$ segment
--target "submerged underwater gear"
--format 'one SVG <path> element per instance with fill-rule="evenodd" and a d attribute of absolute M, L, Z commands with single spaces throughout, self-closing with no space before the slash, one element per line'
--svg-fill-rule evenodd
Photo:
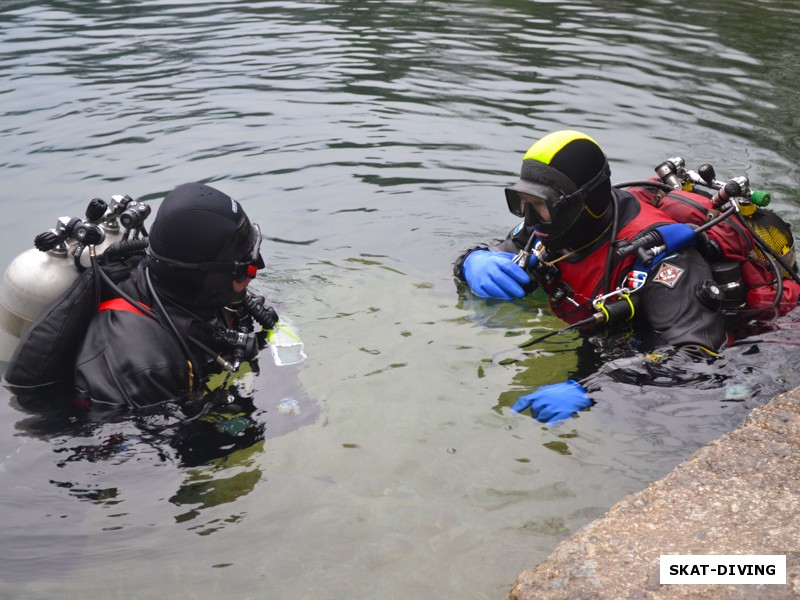
<path fill-rule="evenodd" d="M 260 227 L 252 224 L 240 204 L 229 196 L 212 187 L 197 183 L 189 183 L 177 187 L 166 196 L 158 211 L 150 233 L 150 251 L 152 275 L 158 290 L 172 300 L 186 305 L 209 308 L 241 301 L 245 295 L 232 289 L 232 281 L 255 276 L 257 270 L 265 266 L 260 252 L 261 236 Z"/>

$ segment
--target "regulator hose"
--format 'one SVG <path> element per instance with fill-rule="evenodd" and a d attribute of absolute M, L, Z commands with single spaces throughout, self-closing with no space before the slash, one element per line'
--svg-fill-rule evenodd
<path fill-rule="evenodd" d="M 543 341 L 553 336 L 575 329 L 591 326 L 596 326 L 607 323 L 616 323 L 625 320 L 631 320 L 640 304 L 639 294 L 625 294 L 624 297 L 599 308 L 591 316 L 579 321 L 548 333 L 508 350 L 501 351 L 492 355 L 492 362 L 496 362 L 496 357 L 509 352 L 527 348 Z"/>
<path fill-rule="evenodd" d="M 137 238 L 132 240 L 123 240 L 110 245 L 105 249 L 102 255 L 104 262 L 108 262 L 116 260 L 121 260 L 139 254 L 144 254 L 149 245 L 149 238 Z"/>
<path fill-rule="evenodd" d="M 199 373 L 191 365 L 199 365 L 185 341 L 179 332 L 173 321 L 169 316 L 163 304 L 152 283 L 150 275 L 149 268 L 145 266 L 144 271 L 146 284 L 149 292 L 168 325 L 169 329 L 172 331 L 186 358 L 189 362 L 190 372 L 190 377 L 199 383 Z M 203 350 L 209 350 L 205 346 L 198 344 Z M 198 343 L 191 338 L 193 342 Z M 212 355 L 216 354 L 211 351 Z"/>
<path fill-rule="evenodd" d="M 749 316 L 758 315 L 767 311 L 774 310 L 778 307 L 783 294 L 783 277 L 780 272 L 780 268 L 778 264 L 771 255 L 766 254 L 765 257 L 768 261 L 775 272 L 777 277 L 776 282 L 776 294 L 770 306 L 766 308 L 743 309 L 739 310 L 734 309 L 729 312 L 740 317 L 743 316 Z"/>
<path fill-rule="evenodd" d="M 273 308 L 264 306 L 264 299 L 256 296 L 248 292 L 242 304 L 246 311 L 261 325 L 262 329 L 267 330 L 273 329 L 279 320 L 279 316 Z"/>
<path fill-rule="evenodd" d="M 615 184 L 611 187 L 617 188 L 638 187 L 651 187 L 658 188 L 665 191 L 675 191 L 675 188 L 663 182 L 651 180 L 635 180 L 633 181 L 623 182 Z"/>
<path fill-rule="evenodd" d="M 194 368 L 193 365 L 199 364 L 196 360 L 183 339 L 180 335 L 174 323 L 167 313 L 161 301 L 152 284 L 149 273 L 149 271 L 146 267 L 144 271 L 146 285 L 153 299 L 160 311 L 169 328 L 174 335 L 177 342 L 180 346 L 189 363 L 191 380 L 199 381 L 199 375 Z M 108 275 L 98 263 L 96 259 L 92 259 L 92 263 L 95 274 L 99 274 L 103 281 L 116 293 L 130 304 L 135 307 L 139 308 L 144 315 L 154 320 L 163 326 L 164 324 L 157 314 L 152 310 L 133 298 L 118 286 Z M 213 351 L 204 347 L 203 349 L 209 351 L 213 356 Z"/>
<path fill-rule="evenodd" d="M 553 336 L 594 323 L 595 321 L 593 317 L 584 320 L 547 333 L 539 337 L 520 345 L 510 349 L 498 352 L 492 355 L 491 359 L 493 363 L 497 363 L 497 357 L 503 354 L 514 351 L 527 348 L 543 341 Z"/>
<path fill-rule="evenodd" d="M 147 307 L 140 302 L 134 299 L 120 288 L 108 275 L 98 263 L 96 259 L 92 261 L 92 263 L 96 274 L 99 274 L 103 281 L 116 293 L 134 307 L 140 309 L 142 313 L 158 322 L 160 322 L 157 316 Z M 98 302 L 101 296 L 98 293 Z"/>

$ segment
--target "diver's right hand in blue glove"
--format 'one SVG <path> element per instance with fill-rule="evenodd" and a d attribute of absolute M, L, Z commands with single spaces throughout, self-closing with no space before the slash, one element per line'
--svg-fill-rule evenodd
<path fill-rule="evenodd" d="M 530 277 L 526 271 L 513 261 L 515 255 L 511 253 L 482 250 L 476 250 L 469 253 L 463 262 L 463 272 L 464 278 L 473 292 L 477 295 L 486 298 L 492 298 L 509 300 L 523 297 L 526 293 L 522 286 L 530 283 Z"/>

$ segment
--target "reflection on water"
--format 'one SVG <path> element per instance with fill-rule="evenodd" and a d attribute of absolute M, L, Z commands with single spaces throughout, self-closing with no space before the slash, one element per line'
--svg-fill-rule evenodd
<path fill-rule="evenodd" d="M 263 452 L 263 441 L 238 450 L 233 449 L 223 458 L 219 459 L 209 468 L 193 469 L 186 471 L 185 480 L 174 496 L 168 500 L 177 506 L 186 507 L 187 512 L 175 516 L 176 522 L 183 523 L 199 517 L 202 510 L 223 504 L 230 503 L 251 492 L 262 477 L 262 472 L 253 459 L 253 455 Z M 201 535 L 207 535 L 219 529 L 223 525 L 217 520 L 202 525 Z M 241 516 L 232 516 L 224 521 L 234 523 L 240 520 Z"/>
<path fill-rule="evenodd" d="M 0 164 L 3 174 L 0 262 L 6 264 L 61 215 L 81 214 L 89 198 L 124 194 L 156 204 L 175 184 L 199 180 L 217 184 L 242 202 L 264 231 L 268 269 L 254 284 L 256 292 L 281 305 L 301 332 L 310 359 L 286 390 L 274 374 L 261 373 L 247 414 L 265 429 L 237 448 L 218 441 L 214 456 L 197 455 L 213 432 L 187 437 L 184 446 L 155 419 L 96 421 L 63 414 L 28 414 L 11 400 L 0 403 L 0 476 L 4 485 L 0 591 L 11 597 L 246 597 L 268 592 L 272 597 L 503 597 L 519 571 L 546 557 L 558 541 L 620 499 L 664 474 L 700 446 L 740 423 L 750 409 L 797 382 L 793 316 L 729 349 L 710 387 L 685 389 L 607 378 L 595 393 L 596 406 L 559 428 L 546 428 L 507 409 L 517 396 L 545 383 L 610 369 L 609 358 L 621 359 L 601 336 L 587 346 L 574 334 L 559 335 L 499 365 L 491 357 L 559 326 L 542 295 L 509 304 L 458 296 L 450 275 L 454 255 L 476 241 L 501 237 L 517 223 L 506 211 L 502 188 L 515 179 L 521 153 L 543 132 L 566 127 L 586 130 L 608 151 L 615 182 L 648 177 L 662 160 L 679 154 L 692 166 L 710 161 L 722 177 L 747 174 L 754 186 L 773 192 L 773 206 L 797 229 L 800 219 L 795 187 L 800 175 L 800 82 L 795 65 L 800 9 L 790 0 L 683 3 L 655 0 L 576 2 L 502 0 L 458 2 L 359 1 L 281 2 L 246 0 L 43 1 L 7 0 L 0 7 Z M 159 585 L 143 591 L 144 578 Z"/>
<path fill-rule="evenodd" d="M 131 506 L 151 494 L 177 508 L 169 520 L 200 536 L 207 536 L 239 522 L 244 516 L 232 506 L 209 515 L 209 510 L 232 503 L 252 492 L 265 476 L 258 458 L 264 453 L 264 439 L 280 436 L 317 420 L 319 410 L 297 386 L 296 367 L 278 367 L 267 364 L 264 369 L 274 384 L 268 394 L 252 389 L 252 379 L 245 376 L 227 387 L 232 402 L 191 419 L 172 407 L 141 416 L 100 408 L 89 410 L 66 403 L 62 394 L 40 392 L 16 396 L 3 395 L 15 412 L 15 437 L 23 441 L 19 452 L 2 462 L 2 473 L 16 483 L 11 504 L 16 521 L 36 530 L 49 518 L 85 518 L 87 508 L 53 500 L 57 498 L 88 503 L 104 513 L 100 530 L 107 532 L 135 529 L 143 525 Z M 63 563 L 64 546 L 56 546 L 51 553 L 36 535 L 17 534 L 18 525 L 9 529 L 12 540 L 0 565 L 0 580 L 30 582 L 40 578 L 42 573 L 65 574 L 72 569 Z M 20 484 L 26 469 L 35 468 L 36 488 Z M 38 554 L 35 570 L 20 562 L 29 550 Z M 78 532 L 66 525 L 64 534 L 67 545 Z M 54 509 L 67 512 L 60 516 L 48 512 Z M 35 441 L 36 451 L 27 444 L 28 440 Z M 167 524 L 157 519 L 150 526 Z M 281 395 L 291 389 L 293 396 Z M 293 410 L 282 408 L 289 402 Z M 29 502 L 17 505 L 25 497 Z"/>

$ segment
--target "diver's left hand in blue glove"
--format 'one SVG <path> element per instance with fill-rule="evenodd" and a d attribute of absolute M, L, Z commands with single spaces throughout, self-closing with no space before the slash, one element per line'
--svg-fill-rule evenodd
<path fill-rule="evenodd" d="M 532 393 L 519 398 L 511 409 L 516 412 L 521 412 L 529 408 L 533 417 L 543 423 L 552 425 L 572 417 L 577 412 L 594 404 L 584 389 L 579 383 L 573 380 L 568 381 L 556 384 L 542 386 Z"/>

